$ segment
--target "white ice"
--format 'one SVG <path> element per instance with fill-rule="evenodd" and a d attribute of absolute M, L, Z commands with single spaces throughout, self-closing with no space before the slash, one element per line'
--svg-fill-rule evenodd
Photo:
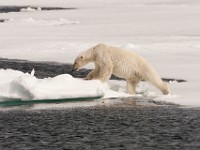
<path fill-rule="evenodd" d="M 47 6 L 74 7 L 79 8 L 72 10 L 50 11 L 40 11 L 36 10 L 32 11 L 23 11 L 16 13 L 0 13 L 0 19 L 6 19 L 6 23 L 0 23 L 0 57 L 9 58 L 25 59 L 39 61 L 56 61 L 68 63 L 72 63 L 76 56 L 82 51 L 98 43 L 105 43 L 130 49 L 140 54 L 150 61 L 162 77 L 182 79 L 187 80 L 187 82 L 181 83 L 170 83 L 171 94 L 167 96 L 163 96 L 149 84 L 143 83 L 139 84 L 138 92 L 155 100 L 160 100 L 188 106 L 199 107 L 200 103 L 199 96 L 200 98 L 200 73 L 199 69 L 200 63 L 200 30 L 199 26 L 200 22 L 200 2 L 196 0 L 110 0 L 106 1 L 90 0 L 84 0 L 80 1 L 76 0 L 28 0 L 20 0 L 16 1 L 10 0 L 1 0 L 1 5 L 32 5 L 38 7 Z M 113 83 L 124 87 L 124 81 L 109 81 Z M 114 90 L 115 94 L 119 93 Z"/>
<path fill-rule="evenodd" d="M 1 69 L 0 72 L 0 101 L 3 101 L 11 99 L 31 100 L 54 99 L 74 98 L 85 97 L 94 97 L 103 96 L 103 98 L 116 97 L 125 97 L 130 96 L 130 95 L 124 92 L 118 90 L 114 90 L 116 91 L 110 89 L 108 84 L 100 82 L 99 80 L 95 80 L 87 81 L 82 79 L 74 78 L 71 75 L 67 74 L 62 74 L 52 78 L 37 79 L 31 72 L 31 74 L 9 69 L 3 70 L 5 69 Z"/>

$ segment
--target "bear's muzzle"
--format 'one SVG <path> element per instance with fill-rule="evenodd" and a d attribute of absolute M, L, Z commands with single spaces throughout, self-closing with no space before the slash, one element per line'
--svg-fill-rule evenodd
<path fill-rule="evenodd" d="M 79 69 L 78 68 L 75 64 L 74 64 L 72 68 L 71 72 L 73 72 Z"/>

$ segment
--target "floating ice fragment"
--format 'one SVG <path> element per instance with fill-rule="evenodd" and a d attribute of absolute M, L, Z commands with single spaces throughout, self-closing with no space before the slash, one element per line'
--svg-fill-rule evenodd
<path fill-rule="evenodd" d="M 34 76 L 35 72 L 34 67 L 31 72 L 31 76 Z"/>
<path fill-rule="evenodd" d="M 28 8 L 23 8 L 19 11 L 24 12 L 28 12 L 41 11 L 41 8 L 40 7 L 36 8 L 26 7 Z"/>

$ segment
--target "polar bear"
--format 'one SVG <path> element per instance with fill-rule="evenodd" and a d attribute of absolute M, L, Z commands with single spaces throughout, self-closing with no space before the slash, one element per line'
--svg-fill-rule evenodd
<path fill-rule="evenodd" d="M 167 94 L 169 93 L 169 89 L 167 83 L 163 82 L 156 71 L 155 70 L 148 61 L 147 62 L 144 58 L 133 52 L 125 49 L 115 47 L 106 45 L 107 44 L 99 44 L 83 52 L 79 55 L 77 57 L 74 62 L 73 66 L 72 71 L 82 68 L 82 67 L 90 62 L 94 62 L 95 68 L 89 73 L 85 79 L 87 80 L 98 79 L 104 82 L 110 79 L 110 78 L 112 74 L 118 77 L 125 79 L 127 84 L 127 92 L 131 94 L 136 94 L 136 87 L 138 83 L 142 80 L 148 81 L 149 82 L 159 89 L 163 94 Z"/>

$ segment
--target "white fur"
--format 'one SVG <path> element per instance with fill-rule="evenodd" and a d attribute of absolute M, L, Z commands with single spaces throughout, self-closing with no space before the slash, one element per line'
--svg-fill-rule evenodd
<path fill-rule="evenodd" d="M 86 64 L 90 62 L 94 62 L 95 66 L 95 69 L 90 72 L 85 79 L 89 80 L 94 79 L 98 79 L 102 81 L 106 81 L 110 79 L 111 75 L 113 74 L 118 77 L 125 79 L 127 83 L 127 89 L 128 93 L 133 94 L 135 94 L 135 89 L 138 83 L 142 80 L 148 81 L 149 82 L 162 91 L 163 94 L 167 94 L 169 93 L 169 89 L 167 83 L 163 82 L 153 67 L 142 57 L 135 53 L 131 51 L 120 48 L 110 46 L 103 44 L 98 44 L 90 49 L 81 53 L 76 59 L 74 63 L 74 68 L 78 69 L 82 67 Z"/>

